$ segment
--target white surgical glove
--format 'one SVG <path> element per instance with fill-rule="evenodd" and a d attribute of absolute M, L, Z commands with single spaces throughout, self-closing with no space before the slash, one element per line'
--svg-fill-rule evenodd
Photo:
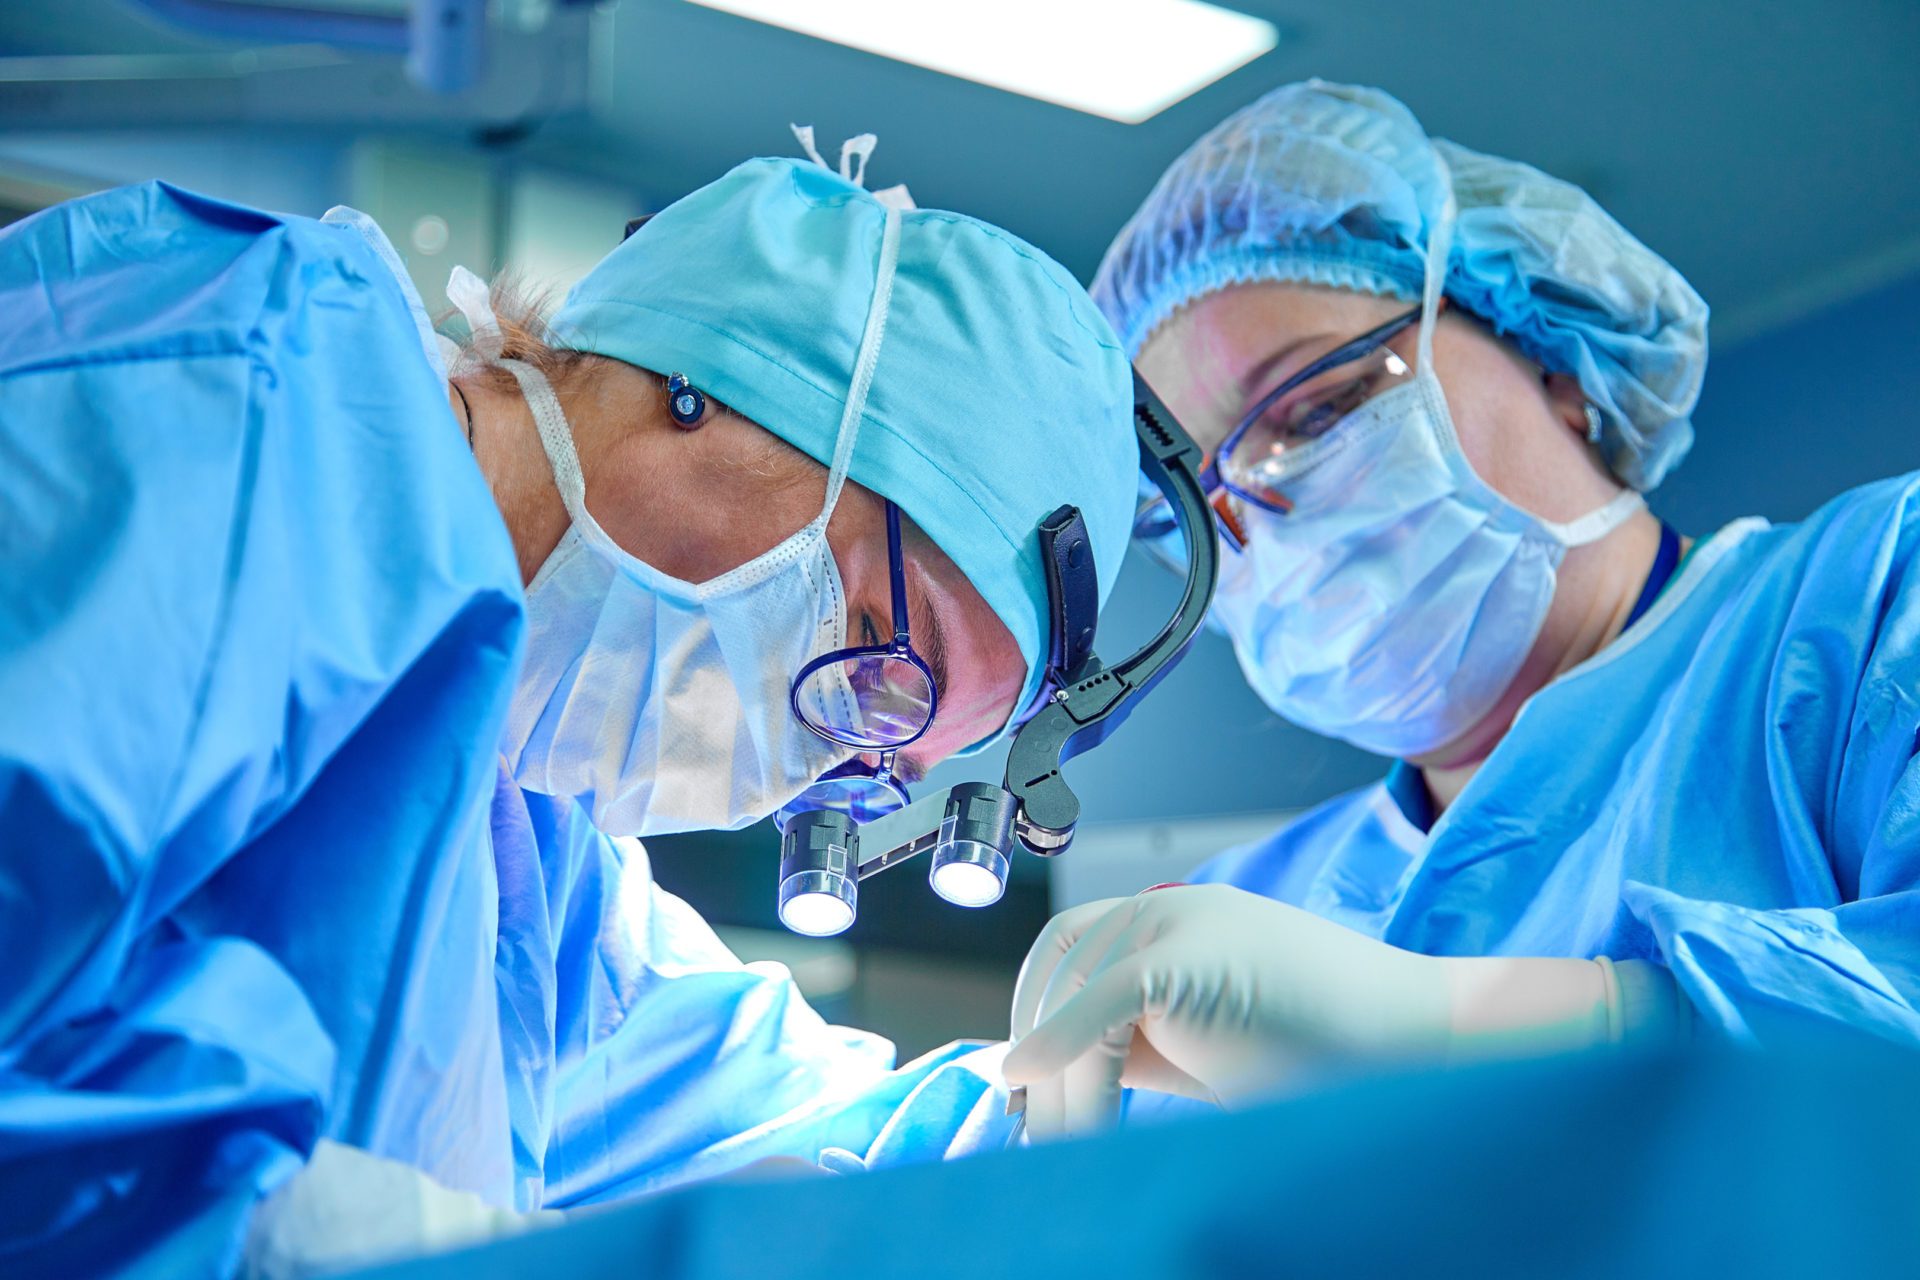
<path fill-rule="evenodd" d="M 1235 1106 L 1281 1090 L 1304 1070 L 1340 1062 L 1393 1059 L 1439 1061 L 1566 1052 L 1624 1040 L 1678 1035 L 1684 1010 L 1666 971 L 1647 963 L 1548 958 L 1430 957 L 1387 945 L 1305 911 L 1227 886 L 1177 886 L 1086 905 L 1056 916 L 1030 950 L 1017 983 L 1005 1074 L 1009 1085 L 1026 1086 L 1027 1131 L 1039 1139 L 1095 1132 L 1113 1123 L 1123 1084 Z"/>
<path fill-rule="evenodd" d="M 248 1280 L 300 1280 L 468 1245 L 562 1221 L 561 1212 L 541 1209 L 524 1214 L 491 1206 L 475 1194 L 448 1189 L 415 1167 L 324 1139 L 319 1142 L 307 1166 L 258 1205 L 246 1241 L 244 1273 Z"/>

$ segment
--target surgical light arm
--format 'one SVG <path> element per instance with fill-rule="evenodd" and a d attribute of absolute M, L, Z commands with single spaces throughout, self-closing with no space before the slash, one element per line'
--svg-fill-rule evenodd
<path fill-rule="evenodd" d="M 1200 451 L 1136 372 L 1134 376 L 1134 420 L 1142 470 L 1168 498 L 1186 547 L 1187 577 L 1179 607 L 1157 635 L 1122 662 L 1107 668 L 1093 651 L 1098 596 L 1090 543 L 1078 511 L 1065 506 L 1043 521 L 1038 531 L 1048 582 L 1050 605 L 1049 673 L 1039 709 L 1016 731 L 1002 784 L 962 783 L 863 826 L 842 813 L 819 809 L 794 816 L 783 834 L 779 898 L 781 919 L 799 932 L 822 934 L 843 931 L 855 917 L 858 881 L 932 849 L 934 856 L 929 878 L 937 893 L 962 906 L 986 906 L 1001 897 L 1015 840 L 1032 852 L 1049 857 L 1065 851 L 1072 839 L 1081 806 L 1060 771 L 1066 761 L 1099 744 L 1121 724 L 1137 703 L 1185 654 L 1202 622 L 1219 571 L 1213 519 L 1199 479 Z"/>

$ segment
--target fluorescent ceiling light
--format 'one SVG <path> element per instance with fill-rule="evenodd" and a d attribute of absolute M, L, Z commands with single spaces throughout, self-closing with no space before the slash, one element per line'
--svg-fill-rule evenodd
<path fill-rule="evenodd" d="M 1272 23 L 1196 0 L 690 0 L 701 5 L 1125 123 L 1139 123 L 1275 47 L 1279 36 Z"/>

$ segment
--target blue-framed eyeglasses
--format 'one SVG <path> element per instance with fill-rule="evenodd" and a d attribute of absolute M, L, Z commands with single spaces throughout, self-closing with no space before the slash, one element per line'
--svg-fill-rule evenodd
<path fill-rule="evenodd" d="M 775 821 L 783 828 L 794 813 L 822 808 L 842 811 L 863 824 L 903 807 L 911 800 L 905 783 L 892 776 L 897 752 L 927 734 L 937 712 L 939 691 L 931 669 L 911 646 L 898 507 L 888 500 L 886 508 L 893 636 L 887 644 L 841 648 L 810 661 L 791 683 L 790 704 L 794 715 L 815 734 L 833 742 L 879 753 L 872 767 L 857 757 L 827 773 L 779 811 Z"/>
<path fill-rule="evenodd" d="M 1417 306 L 1320 357 L 1267 393 L 1245 414 L 1201 468 L 1200 479 L 1224 535 L 1236 549 L 1245 544 L 1245 535 L 1232 498 L 1284 515 L 1293 509 L 1283 485 L 1295 474 L 1304 446 L 1322 437 L 1366 401 L 1414 377 L 1412 367 L 1386 344 L 1418 321 L 1422 310 Z M 1150 544 L 1173 531 L 1173 517 L 1163 497 L 1144 502 L 1136 514 L 1134 534 Z"/>

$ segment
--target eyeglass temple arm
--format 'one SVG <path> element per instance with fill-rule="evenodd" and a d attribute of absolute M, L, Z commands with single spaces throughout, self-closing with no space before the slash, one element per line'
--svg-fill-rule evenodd
<path fill-rule="evenodd" d="M 1089 600 L 1098 603 L 1090 543 L 1082 567 L 1063 562 L 1058 553 L 1079 523 L 1077 511 L 1065 526 L 1054 525 L 1061 511 L 1042 524 L 1042 546 L 1046 552 L 1052 629 L 1050 650 L 1065 663 L 1050 701 L 1018 730 L 1009 753 L 1003 787 L 1018 800 L 1016 830 L 1029 849 L 1049 856 L 1068 847 L 1079 815 L 1079 802 L 1060 772 L 1064 762 L 1102 742 L 1184 655 L 1201 626 L 1218 577 L 1218 546 L 1211 513 L 1200 480 L 1201 452 L 1136 370 L 1134 374 L 1134 419 L 1142 471 L 1167 497 L 1186 549 L 1187 577 L 1178 609 L 1152 640 L 1110 669 L 1092 653 L 1093 630 Z"/>
<path fill-rule="evenodd" d="M 900 529 L 900 513 L 896 504 L 889 499 L 885 504 L 888 539 L 893 639 L 895 648 L 904 648 L 909 641 L 909 613 L 905 584 Z"/>

